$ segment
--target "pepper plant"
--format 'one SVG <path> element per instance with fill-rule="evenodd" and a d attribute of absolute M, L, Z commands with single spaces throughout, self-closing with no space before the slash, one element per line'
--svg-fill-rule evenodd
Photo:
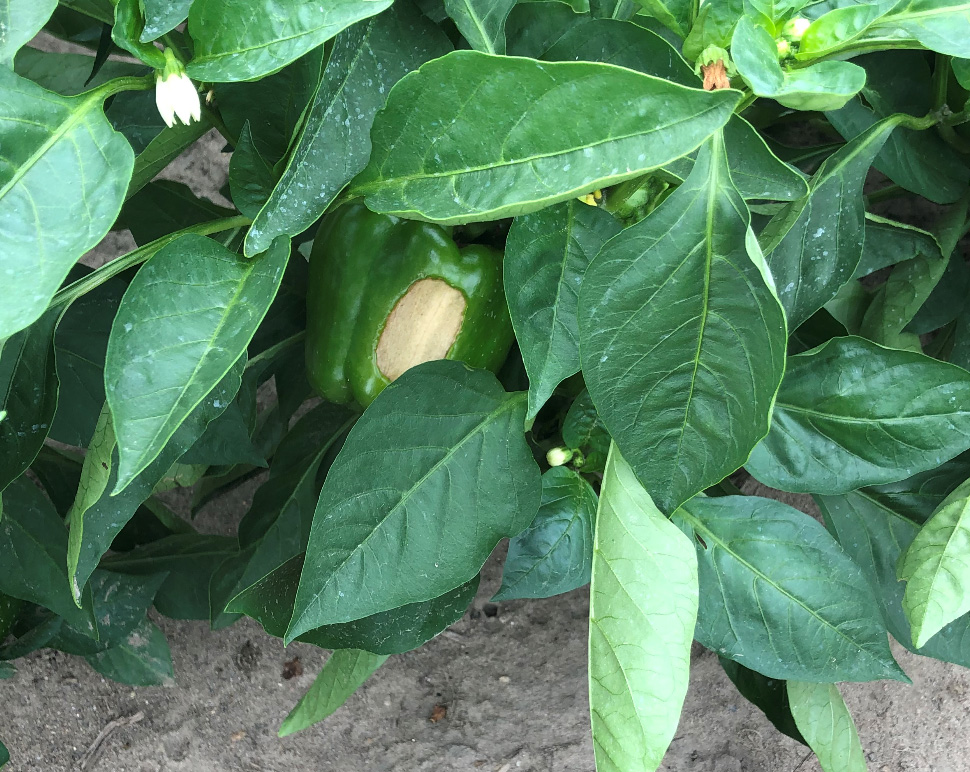
<path fill-rule="evenodd" d="M 970 665 L 970 276 L 960 245 L 970 222 L 970 3 L 963 0 L 539 0 L 7 0 L 0 7 L 0 677 L 15 673 L 15 659 L 44 646 L 83 657 L 98 673 L 129 684 L 160 684 L 174 675 L 157 614 L 225 626 L 248 614 L 273 635 L 335 651 L 279 731 L 288 735 L 329 715 L 390 656 L 418 647 L 461 617 L 477 593 L 480 569 L 502 539 L 510 538 L 498 600 L 547 597 L 590 585 L 589 688 L 593 745 L 599 772 L 657 770 L 679 720 L 694 639 L 717 654 L 733 683 L 782 731 L 811 747 L 825 771 L 865 769 L 862 747 L 836 683 L 908 678 L 892 656 L 888 636 L 923 656 Z M 156 175 L 210 129 L 232 152 L 224 207 Z M 249 478 L 260 484 L 233 537 L 201 533 L 165 492 L 187 487 L 193 510 Z M 777 490 L 813 495 L 825 524 L 776 500 L 740 492 L 749 476 Z M 110 231 L 129 231 L 137 248 L 105 263 L 85 258 Z M 73 43 L 72 53 L 52 53 L 51 37 Z"/>

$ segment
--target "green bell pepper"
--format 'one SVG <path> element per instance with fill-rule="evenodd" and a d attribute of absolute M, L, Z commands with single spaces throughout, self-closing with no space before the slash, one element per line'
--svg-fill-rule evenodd
<path fill-rule="evenodd" d="M 497 370 L 504 361 L 514 338 L 502 281 L 502 252 L 477 244 L 459 249 L 446 230 L 437 225 L 373 213 L 361 204 L 347 204 L 325 218 L 315 238 L 310 259 L 307 299 L 306 363 L 309 382 L 324 398 L 336 403 L 356 402 L 365 408 L 393 380 L 413 365 L 441 358 L 460 360 L 472 367 Z"/>

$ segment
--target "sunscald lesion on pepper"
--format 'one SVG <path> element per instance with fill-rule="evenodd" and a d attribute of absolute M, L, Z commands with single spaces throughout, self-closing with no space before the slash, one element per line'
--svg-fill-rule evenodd
<path fill-rule="evenodd" d="M 320 395 L 335 403 L 356 403 L 366 408 L 386 386 L 412 366 L 442 357 L 462 361 L 472 367 L 496 370 L 503 364 L 514 338 L 502 281 L 502 252 L 486 245 L 471 245 L 460 248 L 442 226 L 373 213 L 360 203 L 348 203 L 323 219 L 311 251 L 307 300 L 306 362 L 309 382 Z"/>

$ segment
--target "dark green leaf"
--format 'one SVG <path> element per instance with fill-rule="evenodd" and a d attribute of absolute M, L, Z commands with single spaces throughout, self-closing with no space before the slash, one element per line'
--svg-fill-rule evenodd
<path fill-rule="evenodd" d="M 41 316 L 49 301 L 79 257 L 100 241 L 117 218 L 132 171 L 133 154 L 125 139 L 113 131 L 102 110 L 103 95 L 96 91 L 77 97 L 60 97 L 0 66 L 0 144 L 4 148 L 0 168 L 0 275 L 4 282 L 4 301 L 0 307 L 0 341 L 24 328 Z"/>
<path fill-rule="evenodd" d="M 98 87 L 111 78 L 143 74 L 147 71 L 143 65 L 125 62 L 111 61 L 105 63 L 94 77 L 88 82 L 95 60 L 91 55 L 76 53 L 58 53 L 25 47 L 20 50 L 15 59 L 14 70 L 19 75 L 33 81 L 45 89 L 67 96 L 74 96 L 88 89 Z"/>
<path fill-rule="evenodd" d="M 336 650 L 324 666 L 310 689 L 286 718 L 280 728 L 279 735 L 284 737 L 307 728 L 329 716 L 339 708 L 367 678 L 385 662 L 388 657 L 355 650 Z"/>
<path fill-rule="evenodd" d="M 542 476 L 542 498 L 540 507 L 531 525 L 524 531 L 511 539 L 503 571 L 502 585 L 492 600 L 503 600 L 523 598 L 545 598 L 571 591 L 588 583 L 591 575 L 593 528 L 597 505 L 597 494 L 580 475 L 565 467 L 554 467 Z"/>
<path fill-rule="evenodd" d="M 27 469 L 44 444 L 54 417 L 58 399 L 58 382 L 55 372 L 53 337 L 61 309 L 52 309 L 28 327 L 13 335 L 0 349 L 0 414 L 5 413 L 0 419 L 0 491 Z"/>
<path fill-rule="evenodd" d="M 250 123 L 253 142 L 260 155 L 270 164 L 276 165 L 286 154 L 303 119 L 303 115 L 319 83 L 324 59 L 324 47 L 318 47 L 273 75 L 251 82 L 217 84 L 214 89 L 219 111 L 233 140 L 239 138 L 246 122 Z"/>
<path fill-rule="evenodd" d="M 147 500 L 175 463 L 204 433 L 207 426 L 225 410 L 237 393 L 244 363 L 242 359 L 204 399 L 181 425 L 165 446 L 160 455 L 118 495 L 111 495 L 117 480 L 119 460 L 116 440 L 109 411 L 106 404 L 89 447 L 76 500 L 70 516 L 71 536 L 68 566 L 75 588 L 83 587 L 103 556 L 122 529 L 133 517 L 142 503 Z"/>
<path fill-rule="evenodd" d="M 118 481 L 112 492 L 120 492 L 159 455 L 175 431 L 241 357 L 275 296 L 291 249 L 287 239 L 278 239 L 264 256 L 248 261 L 202 235 L 185 235 L 160 249 L 139 271 L 126 292 L 110 333 L 105 369 L 105 385 L 119 447 Z M 177 358 L 164 353 L 178 351 Z"/>
<path fill-rule="evenodd" d="M 875 157 L 901 118 L 897 116 L 880 122 L 825 160 L 811 180 L 809 196 L 786 205 L 765 227 L 759 238 L 764 249 L 791 329 L 796 328 L 836 295 L 841 286 L 851 279 L 862 257 L 865 213 L 861 192 L 865 176 Z"/>
<path fill-rule="evenodd" d="M 690 652 L 698 606 L 697 565 L 690 542 L 665 518 L 613 444 L 604 475 L 596 521 L 591 590 L 589 656 L 590 704 L 594 750 L 598 772 L 624 772 L 657 769 L 675 732 L 689 681 Z"/>
<path fill-rule="evenodd" d="M 916 227 L 884 218 L 867 212 L 865 216 L 865 241 L 861 260 L 852 278 L 859 278 L 906 260 L 910 260 L 922 255 L 943 257 L 940 244 L 933 234 Z"/>
<path fill-rule="evenodd" d="M 47 646 L 79 656 L 91 655 L 124 643 L 131 633 L 143 622 L 157 592 L 166 577 L 165 573 L 134 577 L 107 571 L 95 571 L 91 580 L 94 614 L 98 621 L 99 637 L 96 641 L 65 624 Z"/>
<path fill-rule="evenodd" d="M 136 169 L 133 181 L 139 177 L 140 165 L 146 160 L 138 161 L 137 156 L 145 152 L 156 138 L 163 139 L 168 133 L 187 128 L 178 123 L 173 129 L 168 130 L 157 108 L 153 91 L 132 91 L 119 94 L 113 97 L 105 113 L 115 130 L 123 134 L 136 154 Z M 145 72 L 143 65 L 140 72 Z"/>
<path fill-rule="evenodd" d="M 102 561 L 102 567 L 118 573 L 140 575 L 169 572 L 154 599 L 154 606 L 161 614 L 174 619 L 210 619 L 208 593 L 211 576 L 225 559 L 236 552 L 237 542 L 232 537 L 197 534 L 180 534 L 167 537 L 124 553 L 111 555 Z"/>
<path fill-rule="evenodd" d="M 574 13 L 560 3 L 522 3 L 517 6 L 510 17 L 512 32 L 510 53 L 550 61 L 592 61 L 618 65 L 687 86 L 698 86 L 698 78 L 676 49 L 657 33 L 643 27 L 614 19 L 594 18 L 588 15 Z"/>
<path fill-rule="evenodd" d="M 786 333 L 783 314 L 749 225 L 747 208 L 731 182 L 723 142 L 718 136 L 702 148 L 689 179 L 644 220 L 608 242 L 586 273 L 580 296 L 580 327 L 584 377 L 601 419 L 661 511 L 670 512 L 699 491 L 714 484 L 740 466 L 767 431 L 771 406 L 784 370 Z"/>
<path fill-rule="evenodd" d="M 22 476 L 9 485 L 2 493 L 2 513 L 0 517 L 0 591 L 8 595 L 42 605 L 62 617 L 80 631 L 92 637 L 97 638 L 97 626 L 93 612 L 90 593 L 78 594 L 78 606 L 71 597 L 67 572 L 67 553 L 68 535 L 63 523 L 49 502 L 31 480 Z"/>
<path fill-rule="evenodd" d="M 190 226 L 234 215 L 234 211 L 218 205 L 205 198 L 197 197 L 186 184 L 167 180 L 157 180 L 149 183 L 129 199 L 123 208 L 119 224 L 129 229 L 136 243 L 140 246 Z"/>
<path fill-rule="evenodd" d="M 171 31 L 187 18 L 193 0 L 141 0 L 145 23 L 140 38 L 144 44 L 154 40 Z"/>
<path fill-rule="evenodd" d="M 255 445 L 250 435 L 251 430 L 240 407 L 238 397 L 220 415 L 207 425 L 205 432 L 179 460 L 180 464 L 209 466 L 245 464 L 261 467 L 268 466 L 266 460 Z"/>
<path fill-rule="evenodd" d="M 240 212 L 251 219 L 255 219 L 272 194 L 273 190 L 277 183 L 277 178 L 271 166 L 261 156 L 253 140 L 248 119 L 239 136 L 238 142 L 230 160 L 229 173 L 229 183 L 233 202 Z"/>
<path fill-rule="evenodd" d="M 385 390 L 358 421 L 331 468 L 317 506 L 302 580 L 286 642 L 314 627 L 353 620 L 396 607 L 437 597 L 472 579 L 500 539 L 521 532 L 534 518 L 541 495 L 539 472 L 522 432 L 525 410 L 525 394 L 506 394 L 491 373 L 469 369 L 461 363 L 444 360 L 413 367 Z"/>
<path fill-rule="evenodd" d="M 480 577 L 475 576 L 472 580 L 437 598 L 403 606 L 347 623 L 328 625 L 311 630 L 295 639 L 330 649 L 353 648 L 384 655 L 403 653 L 421 646 L 461 618 L 477 592 Z M 243 613 L 256 619 L 269 634 L 282 638 L 285 634 L 296 596 L 304 560 L 303 555 L 298 555 L 265 576 L 232 600 L 227 609 Z"/>
<path fill-rule="evenodd" d="M 862 92 L 868 107 L 859 99 L 850 100 L 844 107 L 825 116 L 834 128 L 848 140 L 859 135 L 879 120 L 897 112 L 921 116 L 933 110 L 931 77 L 924 54 L 920 52 L 891 51 L 874 54 L 856 60 L 867 71 L 867 83 Z M 932 129 L 920 131 L 899 127 L 887 141 L 873 162 L 874 167 L 899 185 L 940 204 L 955 202 L 964 192 L 970 179 L 970 169 L 960 155 Z"/>
<path fill-rule="evenodd" d="M 195 0 L 189 14 L 189 31 L 195 44 L 194 58 L 188 64 L 187 73 L 195 80 L 214 82 L 254 80 L 275 72 L 325 42 L 356 22 L 380 13 L 391 5 L 392 0 L 331 0 L 325 5 L 311 7 L 300 0 L 238 0 L 230 4 L 223 0 Z"/>
<path fill-rule="evenodd" d="M 573 402 L 563 420 L 562 433 L 563 441 L 568 448 L 581 450 L 584 455 L 583 472 L 599 472 L 604 468 L 611 440 L 609 433 L 600 419 L 588 392 L 584 390 Z"/>
<path fill-rule="evenodd" d="M 837 338 L 812 351 L 791 358 L 773 412 L 771 431 L 752 453 L 746 469 L 761 482 L 777 489 L 832 495 L 871 485 L 899 480 L 938 465 L 970 447 L 970 372 L 917 353 L 883 348 L 860 337 Z"/>
<path fill-rule="evenodd" d="M 162 631 L 150 620 L 145 619 L 123 642 L 102 652 L 85 657 L 91 667 L 100 674 L 115 681 L 134 686 L 158 686 L 171 685 L 174 681 L 174 671 L 169 646 Z"/>
<path fill-rule="evenodd" d="M 604 210 L 572 201 L 516 218 L 509 232 L 504 263 L 504 283 L 513 325 L 530 381 L 528 419 L 535 416 L 561 381 L 580 371 L 579 336 L 577 312 L 579 290 L 585 270 L 606 241 L 621 231 L 621 224 Z"/>
<path fill-rule="evenodd" d="M 767 199 L 781 201 L 793 201 L 803 197 L 809 192 L 804 175 L 798 170 L 777 158 L 768 147 L 764 140 L 748 122 L 735 114 L 724 127 L 724 139 L 732 180 L 744 199 Z M 694 165 L 696 154 L 690 154 L 664 167 L 665 172 L 681 180 L 686 179 Z"/>
<path fill-rule="evenodd" d="M 892 658 L 885 628 L 866 577 L 816 520 L 778 501 L 749 496 L 727 496 L 715 498 L 694 497 L 673 519 L 696 543 L 701 588 L 696 637 L 707 648 L 772 678 L 825 682 L 848 680 L 907 679 Z"/>
<path fill-rule="evenodd" d="M 104 362 L 111 325 L 126 287 L 124 281 L 116 278 L 105 283 L 74 301 L 58 323 L 54 338 L 54 348 L 59 389 L 57 407 L 50 434 L 54 440 L 78 447 L 87 447 L 92 437 L 105 396 L 104 391 Z"/>
<path fill-rule="evenodd" d="M 154 136 L 136 158 L 134 169 L 125 197 L 131 197 L 146 185 L 188 147 L 209 131 L 211 127 L 204 113 L 201 121 L 192 123 L 187 126 L 177 123 L 172 127 L 164 127 Z M 156 119 L 150 114 L 152 123 Z"/>
<path fill-rule="evenodd" d="M 402 79 L 392 90 L 386 107 L 376 118 L 372 135 L 373 149 L 368 166 L 352 184 L 351 195 L 365 196 L 369 208 L 447 224 L 496 219 L 535 211 L 591 190 L 638 176 L 690 152 L 727 121 L 740 96 L 737 92 L 694 90 L 611 65 L 581 62 L 542 63 L 522 58 L 496 57 L 470 51 L 457 51 L 431 62 Z"/>
<path fill-rule="evenodd" d="M 281 234 L 297 235 L 314 223 L 353 177 L 364 168 L 371 153 L 370 129 L 377 111 L 384 106 L 386 94 L 400 78 L 423 63 L 449 51 L 452 47 L 444 34 L 406 2 L 399 2 L 383 14 L 356 25 L 338 35 L 318 88 L 311 101 L 304 127 L 278 184 L 247 235 L 246 254 L 254 254 L 267 248 L 272 239 Z"/>
<path fill-rule="evenodd" d="M 282 441 L 272 463 L 269 479 L 255 492 L 252 505 L 239 525 L 239 544 L 244 551 L 239 561 L 244 567 L 233 584 L 227 587 L 222 600 L 226 601 L 255 583 L 286 561 L 306 551 L 316 502 L 320 488 L 321 467 L 332 451 L 340 448 L 339 443 L 357 419 L 356 414 L 345 408 L 327 403 L 322 403 L 303 417 Z"/>

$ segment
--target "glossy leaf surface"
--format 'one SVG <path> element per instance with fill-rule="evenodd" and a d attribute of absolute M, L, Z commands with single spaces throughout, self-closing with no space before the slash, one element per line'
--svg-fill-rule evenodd
<path fill-rule="evenodd" d="M 689 152 L 727 121 L 739 97 L 737 92 L 702 92 L 606 64 L 580 62 L 544 63 L 519 58 L 499 57 L 459 50 L 427 64 L 405 78 L 391 91 L 386 108 L 377 116 L 372 134 L 373 150 L 367 167 L 351 185 L 351 194 L 365 197 L 368 206 L 374 210 L 445 223 L 491 220 L 534 211 L 600 187 L 643 174 Z M 567 124 L 560 120 L 564 110 L 573 117 Z"/>
<path fill-rule="evenodd" d="M 610 241 L 587 270 L 580 294 L 580 330 L 584 377 L 599 414 L 628 461 L 662 511 L 671 512 L 697 492 L 717 482 L 744 463 L 752 449 L 767 431 L 771 406 L 784 369 L 786 334 L 782 311 L 750 229 L 747 208 L 731 181 L 723 144 L 718 137 L 702 149 L 689 178 L 649 216 Z"/>
<path fill-rule="evenodd" d="M 381 393 L 355 426 L 331 468 L 316 508 L 308 551 L 287 641 L 314 627 L 348 621 L 442 595 L 475 576 L 499 539 L 519 533 L 531 522 L 539 506 L 541 492 L 538 469 L 522 433 L 525 410 L 525 394 L 505 394 L 492 374 L 471 370 L 460 363 L 444 360 L 413 367 Z"/>
<path fill-rule="evenodd" d="M 325 42 L 356 22 L 377 14 L 389 7 L 393 0 L 332 0 L 324 5 L 310 5 L 300 0 L 196 0 L 189 11 L 189 30 L 195 43 L 195 53 L 187 68 L 188 74 L 195 80 L 218 82 L 253 80 L 275 72 Z"/>
<path fill-rule="evenodd" d="M 96 91 L 77 97 L 62 97 L 44 89 L 0 66 L 0 144 L 4 148 L 0 164 L 0 276 L 5 284 L 4 301 L 0 306 L 0 341 L 27 326 L 40 316 L 77 259 L 101 240 L 114 222 L 120 210 L 133 168 L 133 152 L 123 137 L 112 129 L 102 110 L 103 96 Z"/>
<path fill-rule="evenodd" d="M 112 327 L 105 367 L 105 385 L 120 453 L 116 493 L 122 490 L 157 457 L 177 429 L 240 358 L 276 294 L 289 254 L 289 243 L 281 238 L 264 256 L 248 261 L 203 236 L 185 235 L 159 250 L 139 271 L 126 293 Z"/>
<path fill-rule="evenodd" d="M 970 374 L 959 368 L 918 353 L 883 348 L 860 337 L 836 338 L 814 350 L 791 358 L 774 408 L 771 431 L 753 452 L 746 468 L 761 482 L 784 491 L 838 494 L 869 485 L 900 480 L 936 466 L 970 447 Z"/>
<path fill-rule="evenodd" d="M 906 679 L 891 656 L 886 630 L 865 576 L 820 524 L 808 516 L 778 501 L 750 496 L 728 496 L 715 498 L 697 497 L 675 514 L 674 521 L 695 540 L 701 589 L 696 637 L 704 646 L 772 678 L 826 682 L 848 680 Z"/>
<path fill-rule="evenodd" d="M 355 25 L 338 35 L 318 86 L 310 102 L 305 124 L 279 181 L 256 218 L 246 240 L 246 254 L 255 254 L 268 248 L 274 237 L 283 234 L 295 236 L 312 225 L 353 177 L 365 167 L 371 151 L 370 129 L 377 111 L 383 107 L 387 94 L 398 80 L 428 60 L 444 54 L 453 48 L 445 35 L 408 3 L 402 1 L 381 15 Z"/>
<path fill-rule="evenodd" d="M 571 591 L 589 583 L 593 550 L 593 529 L 597 506 L 597 495 L 591 486 L 579 474 L 565 467 L 550 468 L 543 476 L 541 505 L 531 525 L 524 531 L 511 539 L 503 570 L 502 585 L 492 600 L 524 598 L 544 598 Z"/>
<path fill-rule="evenodd" d="M 438 598 L 403 606 L 350 622 L 318 627 L 299 636 L 297 640 L 330 649 L 359 649 L 382 655 L 403 653 L 419 647 L 461 618 L 472 601 L 479 586 L 479 576 Z M 269 634 L 283 638 L 291 614 L 303 565 L 303 556 L 299 555 L 283 564 L 238 595 L 229 603 L 228 610 L 243 613 L 256 619 Z"/>
<path fill-rule="evenodd" d="M 579 288 L 587 268 L 605 242 L 621 231 L 621 224 L 604 210 L 574 201 L 561 204 L 516 218 L 509 232 L 504 262 L 504 283 L 513 325 L 530 380 L 529 407 L 527 417 L 532 418 L 546 402 L 560 382 L 580 370 L 578 306 Z"/>

